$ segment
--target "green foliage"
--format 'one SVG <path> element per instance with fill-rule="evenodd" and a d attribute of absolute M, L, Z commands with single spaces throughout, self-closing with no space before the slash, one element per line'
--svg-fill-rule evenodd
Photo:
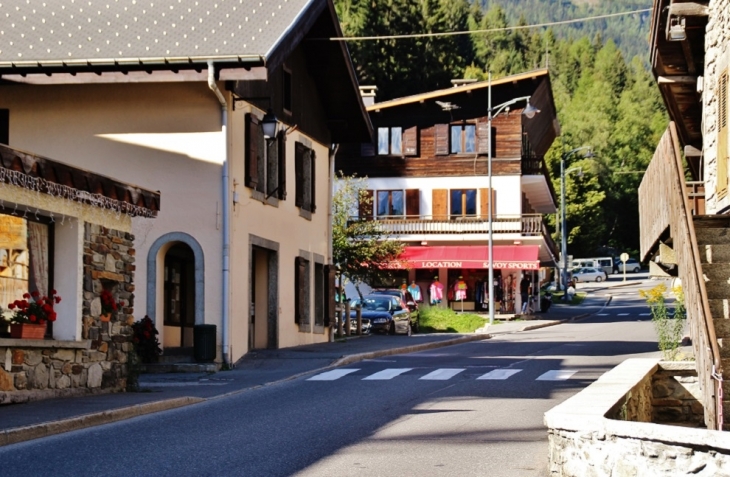
<path fill-rule="evenodd" d="M 472 333 L 486 324 L 485 319 L 481 316 L 475 314 L 463 313 L 459 314 L 450 309 L 434 307 L 422 307 L 419 313 L 419 333 Z"/>
<path fill-rule="evenodd" d="M 670 361 L 677 360 L 680 354 L 679 348 L 681 343 L 686 322 L 686 311 L 684 301 L 684 296 L 681 287 L 674 288 L 675 300 L 674 315 L 670 314 L 667 306 L 665 297 L 666 287 L 664 284 L 660 284 L 649 290 L 640 290 L 640 295 L 645 299 L 651 310 L 652 319 L 658 339 L 658 346 L 664 359 Z"/>
<path fill-rule="evenodd" d="M 366 179 L 346 176 L 339 173 L 337 189 L 333 195 L 333 227 L 332 234 L 334 263 L 339 265 L 343 275 L 357 286 L 360 282 L 374 282 L 392 273 L 387 269 L 381 268 L 376 265 L 395 261 L 402 252 L 404 246 L 401 242 L 390 239 L 385 234 L 377 221 L 367 220 L 353 220 L 360 204 L 367 205 L 372 205 L 372 198 L 366 194 Z"/>

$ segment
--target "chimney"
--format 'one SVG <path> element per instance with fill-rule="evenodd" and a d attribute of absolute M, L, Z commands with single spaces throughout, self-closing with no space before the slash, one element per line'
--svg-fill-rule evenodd
<path fill-rule="evenodd" d="M 451 82 L 454 87 L 456 87 L 474 83 L 478 81 L 477 79 L 452 79 Z"/>
<path fill-rule="evenodd" d="M 367 107 L 375 104 L 375 100 L 377 88 L 377 86 L 359 86 L 360 91 L 363 103 Z"/>

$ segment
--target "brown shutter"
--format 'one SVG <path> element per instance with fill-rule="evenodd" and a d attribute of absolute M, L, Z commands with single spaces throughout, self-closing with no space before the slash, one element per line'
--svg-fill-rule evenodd
<path fill-rule="evenodd" d="M 258 132 L 260 128 L 258 121 L 255 116 L 249 113 L 245 117 L 246 156 L 245 165 L 245 186 L 255 188 L 258 183 L 258 161 L 259 153 L 258 148 L 259 144 L 258 139 Z"/>
<path fill-rule="evenodd" d="M 408 189 L 405 191 L 406 199 L 406 218 L 412 220 L 416 219 L 420 219 L 420 189 Z"/>
<path fill-rule="evenodd" d="M 717 150 L 717 183 L 716 188 L 718 200 L 726 197 L 728 192 L 728 71 L 726 70 L 719 76 L 718 87 L 718 137 L 717 141 L 718 145 Z"/>
<path fill-rule="evenodd" d="M 449 151 L 449 128 L 447 124 L 437 124 L 434 126 L 435 130 L 435 155 L 448 155 Z"/>
<path fill-rule="evenodd" d="M 278 169 L 279 167 L 279 143 L 278 139 L 265 141 L 265 145 L 267 150 L 266 161 L 266 186 L 265 193 L 267 198 L 278 193 L 279 181 Z"/>
<path fill-rule="evenodd" d="M 360 193 L 359 216 L 360 219 L 371 220 L 373 219 L 374 209 L 373 204 L 374 190 L 361 190 Z"/>
<path fill-rule="evenodd" d="M 478 150 L 477 150 L 479 154 L 489 154 L 489 146 L 490 142 L 489 131 L 489 121 L 480 121 L 477 126 L 478 146 Z"/>
<path fill-rule="evenodd" d="M 324 266 L 325 296 L 325 301 L 324 326 L 330 326 L 334 324 L 336 318 L 335 314 L 336 312 L 336 300 L 335 277 L 336 269 L 335 265 L 330 264 Z"/>
<path fill-rule="evenodd" d="M 316 210 L 316 158 L 316 154 L 314 150 L 310 150 L 310 165 L 311 183 L 310 206 L 310 212 L 314 213 Z"/>
<path fill-rule="evenodd" d="M 299 324 L 303 322 L 304 311 L 306 306 L 305 297 L 305 292 L 304 288 L 306 283 L 306 268 L 305 259 L 299 257 L 295 257 L 295 298 L 294 302 L 295 306 L 295 323 Z"/>
<path fill-rule="evenodd" d="M 489 190 L 491 190 L 487 188 L 479 189 L 480 203 L 480 216 L 484 219 L 488 219 L 488 204 Z M 496 190 L 492 189 L 491 195 L 492 215 L 493 220 L 496 216 Z"/>
<path fill-rule="evenodd" d="M 432 215 L 434 220 L 447 220 L 448 216 L 448 190 L 444 189 L 434 189 L 432 192 Z"/>
<path fill-rule="evenodd" d="M 415 126 L 405 129 L 404 129 L 402 138 L 403 140 L 403 154 L 406 156 L 418 156 L 418 128 Z"/>
<path fill-rule="evenodd" d="M 295 205 L 302 208 L 303 202 L 303 188 L 304 176 L 303 178 L 304 170 L 304 156 L 306 149 L 304 145 L 298 142 L 295 145 Z"/>
<path fill-rule="evenodd" d="M 286 133 L 282 130 L 277 137 L 278 147 L 278 198 L 282 200 L 286 200 Z"/>

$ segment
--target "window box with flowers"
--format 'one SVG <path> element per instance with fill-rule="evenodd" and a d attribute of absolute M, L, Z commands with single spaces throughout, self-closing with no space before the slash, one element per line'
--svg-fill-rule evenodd
<path fill-rule="evenodd" d="M 20 339 L 43 339 L 45 335 L 47 322 L 54 322 L 56 319 L 56 313 L 52 307 L 61 301 L 61 297 L 57 295 L 54 289 L 49 296 L 41 296 L 39 292 L 35 291 L 23 294 L 22 300 L 16 300 L 8 305 L 8 309 L 12 312 L 10 328 L 11 338 Z"/>
<path fill-rule="evenodd" d="M 103 322 L 108 322 L 111 320 L 111 316 L 124 306 L 124 302 L 120 300 L 119 302 L 115 301 L 113 296 L 110 290 L 104 289 L 101 293 L 100 297 L 101 305 L 101 309 L 100 320 Z"/>

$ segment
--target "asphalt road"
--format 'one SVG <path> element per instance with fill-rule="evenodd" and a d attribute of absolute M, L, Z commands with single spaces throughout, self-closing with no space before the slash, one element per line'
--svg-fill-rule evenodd
<path fill-rule="evenodd" d="M 171 411 L 0 448 L 0 475 L 103 475 L 386 476 L 547 476 L 547 438 L 542 419 L 543 413 L 591 383 L 603 373 L 628 357 L 656 355 L 656 341 L 646 306 L 637 295 L 638 285 L 609 291 L 615 297 L 607 308 L 589 306 L 606 300 L 594 300 L 585 307 L 596 314 L 578 322 L 533 331 L 498 336 L 492 339 L 425 352 L 367 361 L 339 368 L 333 373 L 315 375 Z M 594 291 L 594 295 L 605 295 L 608 291 Z"/>

